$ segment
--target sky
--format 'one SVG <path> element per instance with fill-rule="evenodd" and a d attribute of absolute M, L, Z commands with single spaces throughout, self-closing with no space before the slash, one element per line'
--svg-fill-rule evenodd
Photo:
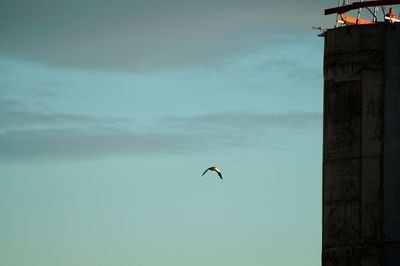
<path fill-rule="evenodd" d="M 107 0 L 0 0 L 0 265 L 19 266 L 184 266 L 264 265 L 277 266 L 320 266 L 321 236 L 323 41 L 310 26 L 333 26 L 334 16 L 323 17 L 323 10 L 334 5 L 328 1 L 212 0 L 149 0 L 143 1 Z M 201 176 L 204 170 L 213 164 L 221 168 L 224 179 L 211 172 Z"/>

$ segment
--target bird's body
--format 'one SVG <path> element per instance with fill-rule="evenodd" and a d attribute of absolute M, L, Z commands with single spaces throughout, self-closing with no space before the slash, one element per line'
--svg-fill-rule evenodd
<path fill-rule="evenodd" d="M 203 176 L 206 172 L 210 170 L 211 171 L 213 171 L 217 173 L 221 179 L 223 179 L 221 171 L 220 171 L 217 167 L 214 166 L 210 167 L 204 171 L 205 172 L 201 175 Z"/>

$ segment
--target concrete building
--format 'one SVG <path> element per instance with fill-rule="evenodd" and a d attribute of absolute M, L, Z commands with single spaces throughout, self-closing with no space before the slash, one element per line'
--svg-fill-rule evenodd
<path fill-rule="evenodd" d="M 400 266 L 400 24 L 377 23 L 369 25 L 358 25 L 335 28 L 327 31 L 325 35 L 324 68 L 324 125 L 323 148 L 323 233 L 322 266 Z"/>

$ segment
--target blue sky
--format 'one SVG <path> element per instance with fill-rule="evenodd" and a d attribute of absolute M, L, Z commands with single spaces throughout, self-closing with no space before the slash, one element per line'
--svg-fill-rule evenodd
<path fill-rule="evenodd" d="M 175 265 L 249 265 L 316 266 L 320 264 L 321 234 L 322 72 L 323 39 L 317 37 L 311 26 L 333 24 L 333 17 L 323 18 L 324 3 L 313 1 L 274 3 L 263 1 L 72 1 L 4 1 L 0 1 L 0 144 L 0 265 L 24 266 L 136 265 L 141 266 Z M 211 173 L 201 177 L 201 173 L 212 164 L 222 168 L 224 180 Z"/>

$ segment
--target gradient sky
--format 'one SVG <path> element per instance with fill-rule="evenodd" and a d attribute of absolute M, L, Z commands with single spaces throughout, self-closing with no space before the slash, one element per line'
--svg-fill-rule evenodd
<path fill-rule="evenodd" d="M 332 26 L 334 17 L 323 17 L 323 9 L 335 4 L 327 1 L 209 0 L 148 0 L 144 1 L 112 0 L 38 0 L 34 1 L 0 0 L 0 265 L 17 266 L 224 266 L 249 265 L 292 266 L 319 266 L 321 245 L 322 69 L 323 40 L 310 27 L 314 25 Z M 225 178 L 221 181 L 213 172 L 201 177 L 202 172 L 211 165 L 219 165 Z"/>

